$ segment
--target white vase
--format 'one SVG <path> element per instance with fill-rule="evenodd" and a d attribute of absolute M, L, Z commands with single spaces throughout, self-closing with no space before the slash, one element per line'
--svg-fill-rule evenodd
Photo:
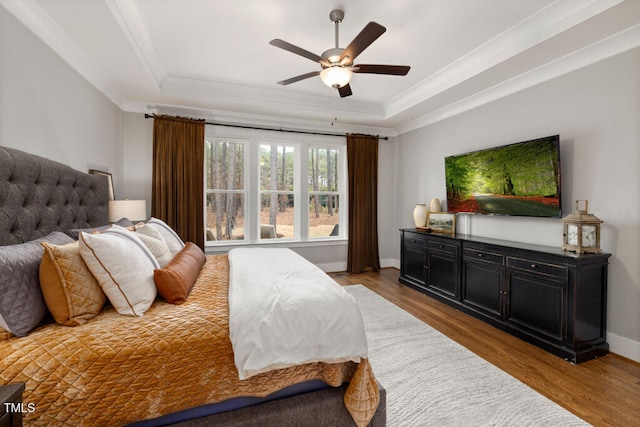
<path fill-rule="evenodd" d="M 414 222 L 416 227 L 424 227 L 426 226 L 427 216 L 427 212 L 428 212 L 425 204 L 416 204 L 416 205 L 413 211 L 413 216 Z"/>
<path fill-rule="evenodd" d="M 432 212 L 441 212 L 441 207 L 440 200 L 437 198 L 432 198 L 430 202 L 429 211 Z"/>

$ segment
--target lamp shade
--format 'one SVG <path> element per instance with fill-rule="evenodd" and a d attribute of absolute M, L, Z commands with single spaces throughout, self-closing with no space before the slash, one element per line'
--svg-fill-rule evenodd
<path fill-rule="evenodd" d="M 328 86 L 334 88 L 340 88 L 346 85 L 350 82 L 352 75 L 351 69 L 339 66 L 331 66 L 331 67 L 323 69 L 320 74 L 321 80 Z"/>
<path fill-rule="evenodd" d="M 125 200 L 113 200 L 109 201 L 109 222 L 115 222 L 122 218 L 126 218 L 132 221 L 141 221 L 147 219 L 146 208 L 146 200 Z"/>

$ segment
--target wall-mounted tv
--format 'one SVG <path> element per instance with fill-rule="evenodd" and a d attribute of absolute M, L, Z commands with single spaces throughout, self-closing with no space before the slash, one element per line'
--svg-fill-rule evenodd
<path fill-rule="evenodd" d="M 448 212 L 543 217 L 561 217 L 559 135 L 546 137 L 448 157 L 445 158 L 447 201 Z"/>

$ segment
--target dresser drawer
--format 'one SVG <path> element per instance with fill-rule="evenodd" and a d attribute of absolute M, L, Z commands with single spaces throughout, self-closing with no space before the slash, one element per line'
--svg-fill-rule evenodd
<path fill-rule="evenodd" d="M 407 244 L 415 246 L 419 246 L 423 248 L 426 247 L 426 239 L 421 235 L 417 233 L 412 233 L 408 232 L 404 234 L 404 244 Z"/>
<path fill-rule="evenodd" d="M 518 258 L 508 257 L 506 266 L 538 274 L 542 274 L 562 278 L 567 276 L 567 268 L 564 266 L 538 262 L 534 260 L 530 260 Z"/>
<path fill-rule="evenodd" d="M 472 260 L 477 260 L 486 262 L 498 265 L 503 265 L 504 261 L 504 256 L 490 252 L 466 248 L 463 251 L 463 258 L 465 261 Z"/>
<path fill-rule="evenodd" d="M 450 243 L 438 240 L 433 239 L 428 241 L 427 244 L 428 249 L 437 250 L 442 252 L 446 252 L 452 254 L 456 254 L 458 247 L 455 243 Z"/>

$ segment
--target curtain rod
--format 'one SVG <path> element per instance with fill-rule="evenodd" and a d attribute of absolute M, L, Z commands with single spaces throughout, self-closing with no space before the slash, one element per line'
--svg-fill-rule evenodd
<path fill-rule="evenodd" d="M 331 136 L 335 136 L 346 137 L 346 134 L 317 132 L 288 129 L 278 128 L 272 128 L 253 126 L 211 122 L 209 121 L 205 121 L 205 124 L 217 126 L 221 126 L 238 128 L 256 130 L 274 131 L 288 133 L 307 134 L 312 135 Z M 149 114 L 145 114 L 145 119 L 150 118 L 154 118 L 154 116 Z M 379 139 L 384 140 L 389 140 L 389 137 L 378 137 Z"/>

